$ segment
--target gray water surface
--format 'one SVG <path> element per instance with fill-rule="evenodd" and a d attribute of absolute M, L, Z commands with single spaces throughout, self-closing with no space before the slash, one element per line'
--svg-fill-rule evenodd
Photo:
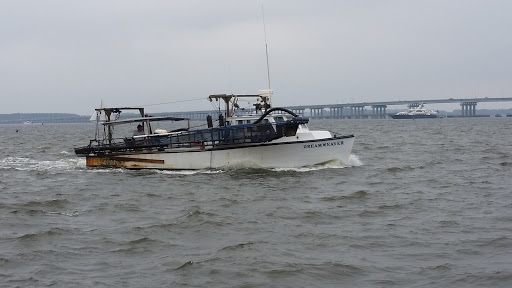
<path fill-rule="evenodd" d="M 85 160 L 74 155 L 73 147 L 85 145 L 94 134 L 94 124 L 0 125 L 0 216 L 0 287 L 410 287 L 512 287 L 512 140 L 510 129 L 512 118 L 474 119 L 377 120 L 313 120 L 309 128 L 323 128 L 356 136 L 350 163 L 344 166 L 325 166 L 296 169 L 259 169 L 176 171 L 105 169 L 86 169 Z"/>

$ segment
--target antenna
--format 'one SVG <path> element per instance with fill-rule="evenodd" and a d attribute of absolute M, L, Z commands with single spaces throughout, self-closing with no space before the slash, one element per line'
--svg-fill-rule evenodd
<path fill-rule="evenodd" d="M 268 88 L 269 89 L 271 89 L 270 74 L 269 64 L 268 49 L 267 41 L 266 30 L 265 20 L 263 3 L 262 1 L 262 15 L 264 32 L 265 44 L 266 60 L 267 70 Z"/>

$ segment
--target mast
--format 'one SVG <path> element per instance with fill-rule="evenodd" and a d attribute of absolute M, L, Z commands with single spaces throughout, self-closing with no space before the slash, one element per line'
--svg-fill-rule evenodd
<path fill-rule="evenodd" d="M 267 73 L 268 87 L 269 91 L 271 89 L 270 74 L 269 64 L 268 49 L 267 39 L 266 30 L 265 20 L 263 2 L 262 4 L 262 16 L 264 32 L 265 45 L 266 59 Z"/>

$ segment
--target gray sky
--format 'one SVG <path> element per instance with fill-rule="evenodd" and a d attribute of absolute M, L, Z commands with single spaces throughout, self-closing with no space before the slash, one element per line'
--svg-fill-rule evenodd
<path fill-rule="evenodd" d="M 125 106 L 199 99 L 206 100 L 147 106 L 150 112 L 211 109 L 205 97 L 217 93 L 253 93 L 268 87 L 267 78 L 261 0 L 146 0 L 142 1 L 120 0 L 0 0 L 0 113 L 35 112 L 65 112 L 89 115 L 103 100 L 107 106 Z M 512 0 L 430 0 L 418 1 L 266 0 L 264 4 L 272 87 L 275 91 L 273 106 L 402 100 L 474 97 L 512 97 Z"/>

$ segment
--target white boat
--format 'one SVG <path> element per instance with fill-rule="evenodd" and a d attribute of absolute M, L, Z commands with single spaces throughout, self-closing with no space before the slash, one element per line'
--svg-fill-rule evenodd
<path fill-rule="evenodd" d="M 23 124 L 27 125 L 32 124 L 32 122 L 28 120 L 23 123 Z"/>
<path fill-rule="evenodd" d="M 75 153 L 86 158 L 86 166 L 91 167 L 113 167 L 133 169 L 200 169 L 234 167 L 277 168 L 289 168 L 309 166 L 340 160 L 342 164 L 348 164 L 354 140 L 354 135 L 336 135 L 328 131 L 309 131 L 307 124 L 309 120 L 283 108 L 270 108 L 270 98 L 273 90 L 262 90 L 258 95 L 210 95 L 209 100 L 226 104 L 225 111 L 219 114 L 219 118 L 215 127 L 211 116 L 206 117 L 208 128 L 191 129 L 189 119 L 173 117 L 149 117 L 144 114 L 144 108 L 100 108 L 95 110 L 106 115 L 106 121 L 98 121 L 96 136 L 87 146 L 75 148 Z M 114 134 L 114 126 L 139 122 L 144 128 L 144 135 L 117 138 Z M 255 113 L 249 114 L 238 108 L 237 100 L 244 97 L 256 97 L 259 102 L 255 105 Z M 156 129 L 157 125 L 164 125 L 164 121 L 187 122 L 187 127 L 172 130 Z M 129 119 L 116 120 L 121 111 L 137 109 L 141 117 Z"/>
<path fill-rule="evenodd" d="M 91 116 L 89 120 L 90 121 L 103 122 L 107 120 L 107 118 L 105 114 L 105 110 L 101 109 L 104 108 L 103 100 L 101 100 L 100 109 L 96 109 L 94 113 Z"/>
<path fill-rule="evenodd" d="M 390 116 L 394 119 L 415 119 L 434 118 L 438 118 L 440 117 L 439 112 L 438 110 L 431 110 L 433 109 L 428 110 L 424 108 L 424 104 L 422 103 L 417 107 L 412 107 L 406 111 L 397 113 L 397 114 Z"/>

